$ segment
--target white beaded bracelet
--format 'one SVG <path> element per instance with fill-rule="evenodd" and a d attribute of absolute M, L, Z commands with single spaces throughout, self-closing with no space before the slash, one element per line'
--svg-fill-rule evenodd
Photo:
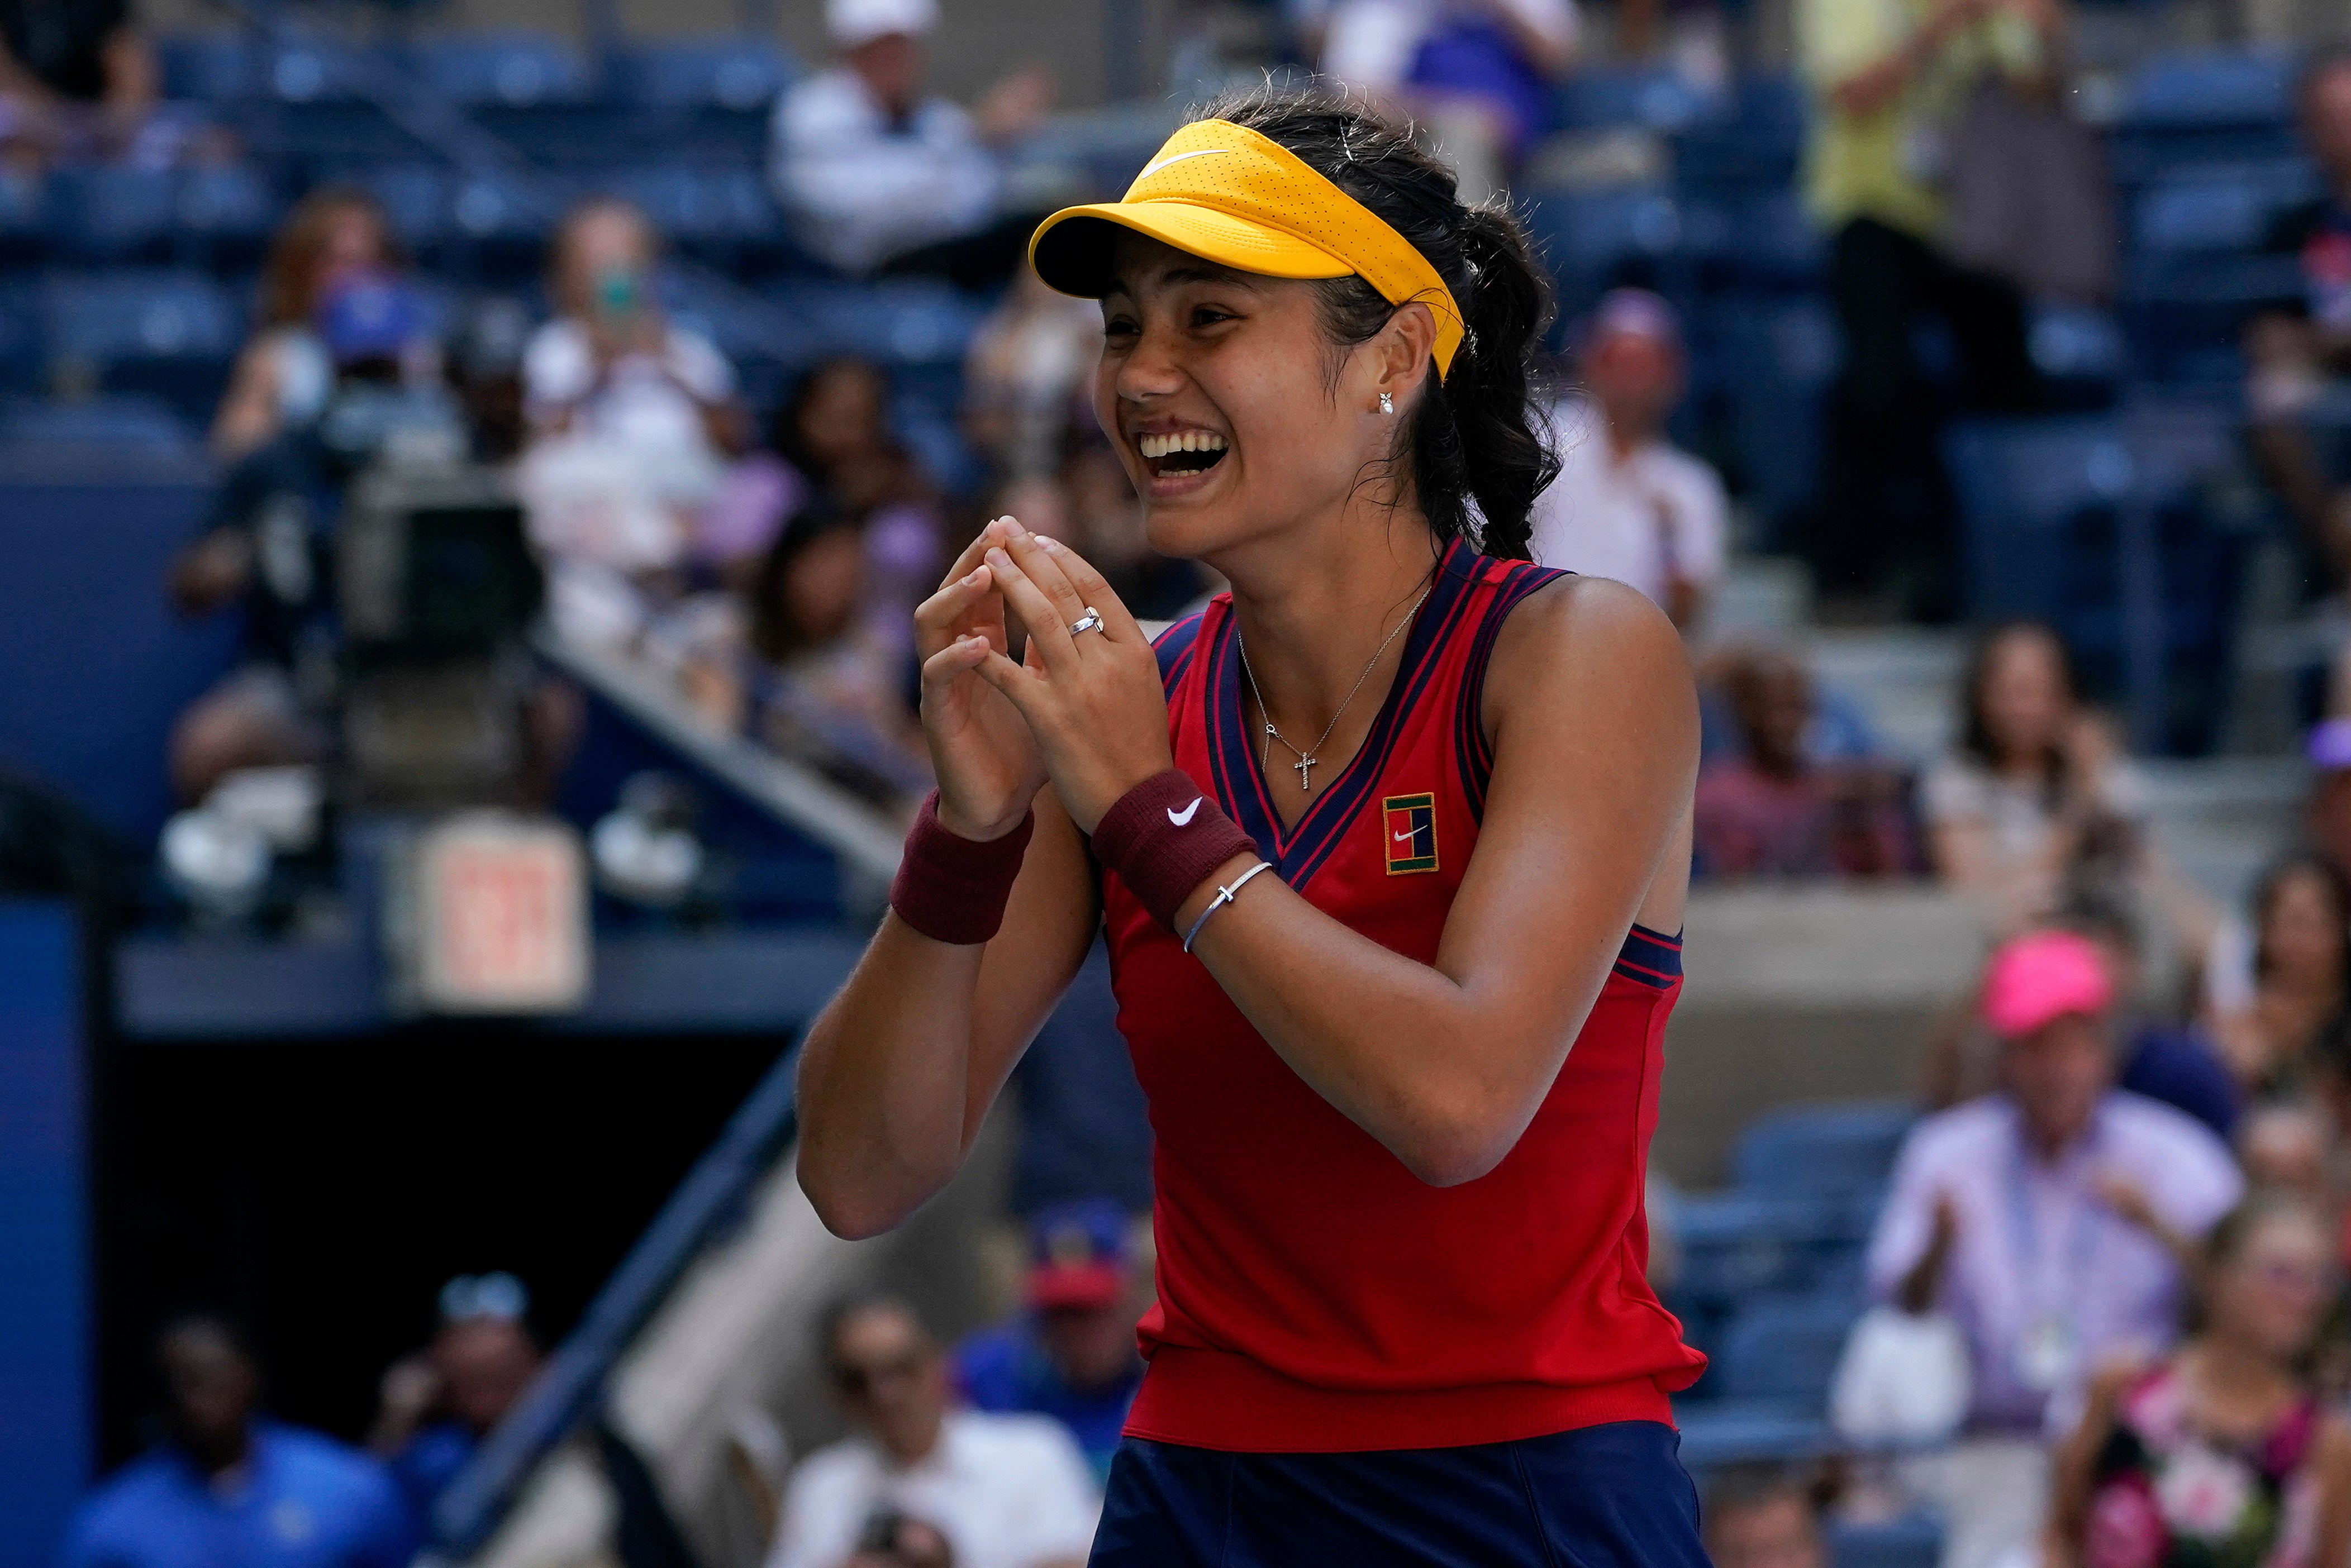
<path fill-rule="evenodd" d="M 1195 940 L 1210 917 L 1221 907 L 1232 902 L 1240 889 L 1258 874 L 1273 869 L 1270 862 L 1260 860 L 1228 884 L 1218 887 L 1217 894 L 1196 918 L 1183 940 L 1182 949 L 1186 955 L 1190 952 Z"/>

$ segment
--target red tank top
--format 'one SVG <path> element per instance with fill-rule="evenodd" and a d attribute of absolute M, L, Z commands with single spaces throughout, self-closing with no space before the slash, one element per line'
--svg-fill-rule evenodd
<path fill-rule="evenodd" d="M 1125 1429 L 1135 1437 L 1229 1451 L 1347 1451 L 1499 1442 L 1620 1419 L 1671 1420 L 1668 1393 L 1689 1385 L 1706 1364 L 1646 1283 L 1645 1164 L 1656 1112 L 1664 1027 L 1679 984 L 1679 942 L 1635 928 L 1549 1094 L 1515 1148 L 1487 1176 L 1447 1189 L 1427 1185 L 1294 1075 L 1200 965 L 1107 873 L 1102 894 L 1119 1013 L 1155 1127 L 1157 1299 L 1139 1328 L 1148 1370 Z M 1491 760 L 1479 716 L 1479 692 L 1495 638 L 1512 607 L 1560 573 L 1486 558 L 1450 545 L 1413 626 L 1393 688 L 1361 749 L 1290 831 L 1281 831 L 1268 794 L 1289 779 L 1263 779 L 1244 716 L 1230 601 L 1222 595 L 1159 640 L 1176 762 L 1217 798 L 1296 893 L 1357 932 L 1421 963 L 1433 962 L 1454 895 L 1475 847 Z"/>

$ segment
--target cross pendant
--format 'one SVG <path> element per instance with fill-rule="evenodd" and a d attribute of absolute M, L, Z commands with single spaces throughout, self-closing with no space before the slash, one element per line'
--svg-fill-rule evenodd
<path fill-rule="evenodd" d="M 1301 759 L 1290 766 L 1301 774 L 1301 790 L 1311 792 L 1311 769 L 1317 765 L 1317 758 L 1309 755 L 1301 755 Z"/>

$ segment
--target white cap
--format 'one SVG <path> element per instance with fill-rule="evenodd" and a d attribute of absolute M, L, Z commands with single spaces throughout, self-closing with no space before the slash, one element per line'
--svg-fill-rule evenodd
<path fill-rule="evenodd" d="M 937 0 L 827 0 L 825 13 L 828 30 L 835 47 L 850 51 L 890 34 L 926 35 L 939 20 Z"/>

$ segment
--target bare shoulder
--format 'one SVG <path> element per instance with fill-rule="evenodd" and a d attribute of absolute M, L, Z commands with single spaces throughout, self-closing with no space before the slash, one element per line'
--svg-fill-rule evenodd
<path fill-rule="evenodd" d="M 1512 611 L 1496 641 L 1486 685 L 1484 718 L 1489 734 L 1499 734 L 1513 713 L 1525 709 L 1557 712 L 1563 704 L 1598 714 L 1645 713 L 1656 716 L 1685 707 L 1695 736 L 1695 685 L 1682 637 L 1666 614 L 1642 592 L 1613 580 L 1571 574 L 1536 590 Z"/>

